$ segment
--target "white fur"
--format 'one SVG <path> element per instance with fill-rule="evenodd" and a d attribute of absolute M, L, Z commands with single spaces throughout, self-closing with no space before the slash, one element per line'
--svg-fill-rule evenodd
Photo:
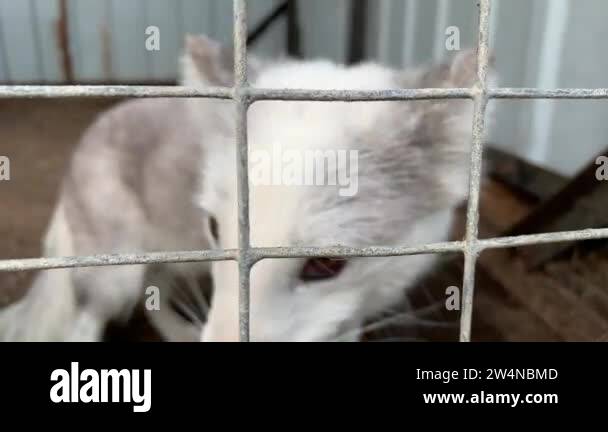
<path fill-rule="evenodd" d="M 249 151 L 266 150 L 270 155 L 275 144 L 289 150 L 358 150 L 360 157 L 357 168 L 358 192 L 353 198 L 339 197 L 337 186 L 250 185 L 251 242 L 253 246 L 408 246 L 447 240 L 455 207 L 465 198 L 472 107 L 456 103 L 454 110 L 447 103 L 379 102 L 264 102 L 256 102 L 248 112 Z M 332 341 L 360 327 L 364 320 L 395 305 L 436 260 L 434 254 L 405 257 L 350 258 L 343 272 L 334 278 L 305 284 L 298 277 L 306 259 L 279 259 L 258 261 L 251 273 L 251 338 L 255 341 Z M 120 310 L 130 310 L 140 287 L 141 273 L 129 273 L 126 266 L 124 276 L 119 269 L 104 273 L 109 279 L 100 284 L 91 272 L 81 281 L 92 295 L 89 309 L 78 309 L 68 272 L 63 270 L 44 272 L 25 300 L 0 314 L 0 334 L 19 340 L 99 340 L 104 324 Z M 184 122 L 205 126 L 201 189 L 185 194 L 198 200 L 201 210 L 201 231 L 208 237 L 208 213 L 219 221 L 219 242 L 208 239 L 212 248 L 238 248 L 236 162 L 234 105 L 229 101 L 192 99 Z M 347 67 L 320 60 L 267 63 L 252 59 L 252 86 L 266 88 L 335 89 L 371 90 L 399 88 L 424 77 L 424 69 L 409 74 L 370 63 Z M 213 303 L 201 336 L 202 341 L 238 341 L 238 270 L 236 262 L 214 262 L 211 267 L 214 286 Z M 182 64 L 183 84 L 200 86 L 228 85 L 231 71 L 222 65 L 220 48 L 209 39 L 189 39 L 189 52 Z M 66 256 L 73 254 L 70 230 L 59 205 L 50 229 L 47 254 Z M 470 55 L 461 57 L 450 69 L 439 69 L 428 78 L 443 81 L 431 84 L 438 87 L 468 85 Z M 192 328 L 166 310 L 152 318 L 163 334 L 175 339 L 189 339 Z M 175 249 L 181 239 L 159 231 L 154 249 Z M 121 221 L 136 232 L 146 232 L 145 223 L 136 218 Z M 36 323 L 18 318 L 23 315 L 40 317 Z M 121 244 L 125 248 L 139 250 L 140 244 Z M 112 313 L 98 313 L 110 308 Z"/>
<path fill-rule="evenodd" d="M 37 274 L 33 286 L 23 300 L 11 306 L 0 314 L 0 334 L 5 341 L 47 341 L 78 340 L 97 340 L 98 334 L 99 322 L 82 317 L 78 326 L 73 325 L 77 317 L 75 295 L 70 276 L 69 270 L 63 269 L 42 271 Z M 61 206 L 57 206 L 54 213 L 44 241 L 44 255 L 48 257 L 73 255 L 70 232 Z"/>
<path fill-rule="evenodd" d="M 428 256 L 377 258 L 352 258 L 344 272 L 335 279 L 306 284 L 298 280 L 297 275 L 305 260 L 299 259 L 262 260 L 254 266 L 251 276 L 251 340 L 256 341 L 308 341 L 331 340 L 347 330 L 360 326 L 364 319 L 401 301 L 405 289 L 430 268 L 436 258 Z M 325 209 L 318 203 L 331 202 L 337 192 L 334 187 L 284 186 L 252 186 L 250 192 L 251 241 L 254 246 L 327 246 L 332 245 L 363 246 L 376 245 L 379 238 L 384 245 L 415 245 L 446 240 L 451 222 L 452 208 L 448 207 L 406 225 L 400 211 L 405 212 L 408 199 L 424 200 L 424 196 L 408 198 L 406 190 L 398 205 L 387 198 L 376 203 L 371 200 Z M 249 150 L 270 149 L 275 143 L 291 149 L 357 149 L 356 137 L 381 124 L 394 106 L 389 102 L 359 103 L 286 102 L 258 102 L 251 107 L 249 117 Z M 257 87 L 336 89 L 372 89 L 395 88 L 395 72 L 371 63 L 349 69 L 323 61 L 305 63 L 284 63 L 263 71 L 253 85 Z M 220 247 L 238 248 L 235 152 L 232 136 L 209 144 L 212 151 L 205 167 L 201 205 L 220 220 Z M 213 306 L 202 336 L 203 341 L 238 341 L 238 268 L 233 262 L 216 262 L 212 268 L 215 287 Z M 361 185 L 381 197 L 390 185 L 382 183 L 388 179 L 369 177 L 362 173 Z M 375 152 L 383 152 L 383 137 L 391 135 L 378 130 Z M 457 173 L 457 181 L 462 179 L 461 173 Z M 459 190 L 461 185 L 450 185 Z"/>

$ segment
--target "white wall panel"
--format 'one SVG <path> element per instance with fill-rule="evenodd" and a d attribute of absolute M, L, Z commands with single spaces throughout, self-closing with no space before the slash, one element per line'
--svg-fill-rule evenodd
<path fill-rule="evenodd" d="M 41 65 L 42 69 L 42 77 L 41 81 L 52 83 L 56 83 L 60 82 L 64 79 L 61 68 L 60 53 L 56 39 L 56 27 L 59 17 L 59 6 L 56 1 L 42 0 L 32 0 L 32 7 L 33 17 L 35 25 L 34 29 L 35 35 L 38 41 Z M 0 52 L 2 47 L 0 45 Z"/>
<path fill-rule="evenodd" d="M 145 5 L 148 0 L 110 0 L 111 17 L 110 22 L 112 46 L 111 51 L 113 78 L 122 82 L 153 79 L 153 75 L 151 61 L 145 48 L 145 29 L 149 25 Z M 162 29 L 161 31 L 161 44 L 162 42 Z"/>
<path fill-rule="evenodd" d="M 214 20 L 213 11 L 213 0 L 181 0 L 181 13 L 182 29 L 184 33 L 190 33 L 194 34 L 210 32 L 211 27 Z"/>
<path fill-rule="evenodd" d="M 182 25 L 182 5 L 180 1 L 153 0 L 146 0 L 145 4 L 146 8 L 146 19 L 145 26 L 155 26 L 159 28 L 160 32 L 160 49 L 157 51 L 146 51 L 151 69 L 149 75 L 153 80 L 170 80 L 175 78 L 176 74 L 176 67 L 182 47 L 183 34 Z M 140 45 L 144 48 L 144 38 L 142 33 Z"/>
<path fill-rule="evenodd" d="M 0 27 L 2 31 L 3 55 L 7 63 L 4 67 L 13 82 L 25 82 L 38 81 L 43 78 L 42 61 L 34 27 L 33 3 L 29 1 L 0 0 Z"/>
<path fill-rule="evenodd" d="M 111 73 L 111 60 L 106 53 L 111 48 L 110 18 L 109 2 L 96 0 L 68 0 L 68 10 L 70 42 L 70 48 L 74 71 L 74 77 L 76 81 L 90 82 L 106 80 Z"/>
<path fill-rule="evenodd" d="M 350 0 L 307 0 L 299 2 L 301 22 L 303 50 L 305 57 L 326 57 L 341 62 L 345 62 L 347 58 L 350 26 Z"/>
<path fill-rule="evenodd" d="M 10 77 L 7 53 L 6 53 L 4 33 L 2 21 L 0 17 L 0 82 L 10 82 Z"/>

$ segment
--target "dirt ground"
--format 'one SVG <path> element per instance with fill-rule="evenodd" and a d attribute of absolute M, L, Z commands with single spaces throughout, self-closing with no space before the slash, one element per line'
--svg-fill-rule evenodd
<path fill-rule="evenodd" d="M 93 100 L 56 99 L 52 100 L 0 100 L 0 155 L 10 159 L 10 181 L 0 181 L 0 259 L 39 257 L 41 250 L 41 241 L 53 209 L 62 175 L 69 160 L 71 152 L 83 131 L 100 111 L 117 102 L 108 100 Z M 8 303 L 21 295 L 33 274 L 29 272 L 0 273 L 0 306 Z"/>

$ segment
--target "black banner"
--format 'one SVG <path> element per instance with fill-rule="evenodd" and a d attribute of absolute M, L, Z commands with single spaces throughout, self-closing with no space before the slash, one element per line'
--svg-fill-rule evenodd
<path fill-rule="evenodd" d="M 493 343 L 279 344 L 220 344 L 118 343 L 82 344 L 22 343 L 0 345 L 2 373 L 0 391 L 3 418 L 17 413 L 23 419 L 23 408 L 39 415 L 75 418 L 92 415 L 107 419 L 127 415 L 136 419 L 180 416 L 180 420 L 225 419 L 225 411 L 258 417 L 269 409 L 292 413 L 304 409 L 312 415 L 347 411 L 360 414 L 374 410 L 385 413 L 429 416 L 429 412 L 467 409 L 499 411 L 514 414 L 536 412 L 572 413 L 574 409 L 600 413 L 608 404 L 608 345 L 599 343 Z"/>

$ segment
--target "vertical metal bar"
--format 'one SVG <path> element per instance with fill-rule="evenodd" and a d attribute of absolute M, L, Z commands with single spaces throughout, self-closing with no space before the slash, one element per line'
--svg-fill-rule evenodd
<path fill-rule="evenodd" d="M 489 28 L 490 0 L 480 0 L 478 47 L 477 58 L 477 81 L 474 86 L 474 112 L 472 130 L 472 141 L 468 203 L 465 244 L 464 250 L 465 260 L 463 280 L 463 303 L 460 321 L 460 341 L 465 342 L 470 341 L 473 306 L 475 267 L 479 250 L 478 243 L 479 202 L 481 174 L 482 153 L 485 125 L 485 115 L 488 101 L 487 86 L 487 76 L 489 52 Z"/>
<path fill-rule="evenodd" d="M 234 0 L 234 13 L 235 83 L 233 91 L 233 96 L 236 107 L 237 183 L 239 236 L 239 252 L 238 256 L 239 274 L 239 334 L 241 342 L 249 342 L 250 314 L 250 272 L 251 268 L 250 251 L 249 191 L 248 176 L 247 113 L 249 102 L 245 89 L 248 85 L 247 76 L 247 19 L 246 0 Z"/>

